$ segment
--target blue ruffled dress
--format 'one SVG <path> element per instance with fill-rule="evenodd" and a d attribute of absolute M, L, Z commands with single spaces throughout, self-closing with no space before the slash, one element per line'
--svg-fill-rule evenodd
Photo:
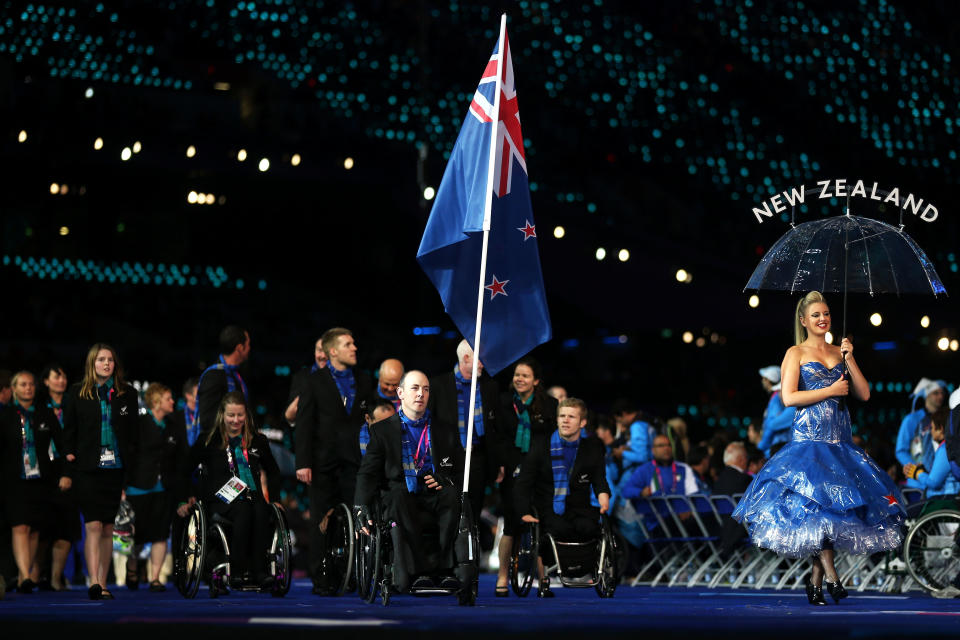
<path fill-rule="evenodd" d="M 896 548 L 901 542 L 905 512 L 899 491 L 886 473 L 880 470 L 870 457 L 852 443 L 849 412 L 839 406 L 838 398 L 833 397 L 799 409 L 792 425 L 792 440 L 769 460 L 753 480 L 731 516 L 746 525 L 753 544 L 793 558 L 813 556 L 825 547 L 854 554 L 865 554 Z M 841 364 L 829 369 L 817 361 L 800 365 L 799 390 L 816 390 L 830 386 L 842 376 Z"/>

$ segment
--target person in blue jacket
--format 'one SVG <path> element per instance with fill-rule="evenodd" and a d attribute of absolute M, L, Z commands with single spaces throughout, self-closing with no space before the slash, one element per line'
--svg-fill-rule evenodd
<path fill-rule="evenodd" d="M 944 495 L 955 495 L 960 493 L 960 479 L 954 477 L 951 468 L 951 463 L 948 457 L 948 447 L 944 446 L 946 434 L 946 425 L 948 414 L 944 406 L 931 417 L 931 437 L 936 448 L 933 465 L 929 469 L 919 464 L 912 463 L 904 465 L 903 469 L 905 477 L 915 480 L 918 485 L 925 490 L 927 498 Z"/>
<path fill-rule="evenodd" d="M 771 454 L 771 448 L 776 444 L 789 442 L 794 418 L 797 412 L 797 407 L 785 407 L 780 392 L 780 378 L 781 374 L 780 367 L 774 366 L 768 366 L 759 370 L 763 387 L 770 395 L 769 401 L 763 417 L 762 436 L 757 446 L 769 458 Z"/>
<path fill-rule="evenodd" d="M 913 394 L 914 402 L 914 410 L 905 417 L 901 423 L 896 444 L 896 458 L 901 465 L 918 464 L 927 469 L 933 469 L 935 451 L 931 435 L 931 416 L 945 405 L 947 383 L 941 380 L 933 381 L 923 378 L 918 384 Z M 913 488 L 922 488 L 916 479 L 908 478 L 907 486 Z M 916 405 L 922 398 L 923 406 L 916 409 Z"/>

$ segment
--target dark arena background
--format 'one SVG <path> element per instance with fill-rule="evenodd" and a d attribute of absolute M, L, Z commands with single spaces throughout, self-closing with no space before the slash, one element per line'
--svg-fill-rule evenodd
<path fill-rule="evenodd" d="M 717 428 L 743 439 L 751 422 L 759 424 L 767 399 L 756 371 L 779 363 L 791 343 L 795 294 L 742 290 L 758 261 L 789 228 L 790 209 L 759 222 L 752 210 L 788 188 L 841 178 L 914 194 L 939 211 L 932 223 L 907 210 L 904 229 L 926 252 L 951 296 L 960 285 L 956 185 L 960 170 L 955 141 L 960 127 L 960 11 L 954 2 L 860 1 L 430 1 L 160 0 L 29 2 L 0 0 L 0 150 L 3 160 L 0 277 L 3 293 L 0 369 L 37 371 L 56 361 L 78 382 L 88 346 L 100 340 L 116 346 L 131 381 L 163 381 L 175 390 L 217 359 L 217 333 L 228 323 L 249 328 L 253 354 L 242 370 L 261 424 L 290 432 L 282 417 L 293 372 L 310 364 L 314 342 L 327 327 L 350 327 L 359 347 L 359 367 L 373 372 L 387 356 L 431 373 L 450 370 L 460 337 L 415 258 L 435 192 L 506 11 L 540 253 L 554 338 L 532 352 L 543 364 L 545 385 L 562 385 L 602 419 L 618 398 L 630 398 L 653 418 L 684 417 L 694 443 L 710 439 Z M 332 626 L 393 620 L 387 627 L 353 628 L 356 635 L 404 630 L 486 633 L 625 631 L 810 634 L 956 633 L 957 606 L 921 594 L 851 597 L 848 613 L 809 611 L 800 591 L 751 598 L 736 592 L 620 587 L 613 602 L 561 589 L 555 601 L 494 601 L 491 577 L 484 575 L 478 608 L 465 612 L 447 601 L 400 598 L 387 610 L 362 604 L 352 594 L 331 602 L 309 595 L 309 581 L 298 580 L 286 601 L 242 594 L 227 605 L 118 593 L 117 604 L 87 603 L 81 595 L 8 596 L 0 605 L 2 624 L 87 623 L 93 631 L 115 623 L 246 624 L 254 609 L 303 633 L 312 618 Z M 873 394 L 868 404 L 850 402 L 855 431 L 883 466 L 893 466 L 893 440 L 921 376 L 957 384 L 960 312 L 951 298 L 851 294 L 846 322 Z M 843 214 L 846 199 L 808 196 L 796 222 Z M 852 198 L 853 213 L 898 225 L 898 207 Z M 839 320 L 841 296 L 827 294 Z"/>

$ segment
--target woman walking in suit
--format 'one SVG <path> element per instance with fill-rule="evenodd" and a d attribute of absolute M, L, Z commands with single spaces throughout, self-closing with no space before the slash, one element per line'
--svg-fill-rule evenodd
<path fill-rule="evenodd" d="M 86 535 L 84 551 L 90 579 L 88 595 L 92 600 L 113 599 L 106 582 L 112 552 L 113 526 L 125 483 L 125 461 L 135 458 L 138 405 L 136 390 L 124 382 L 124 374 L 115 350 L 107 344 L 98 343 L 91 347 L 87 355 L 82 382 L 71 387 L 64 410 L 64 449 L 68 463 L 67 474 L 72 476 L 81 512 L 84 518 Z"/>

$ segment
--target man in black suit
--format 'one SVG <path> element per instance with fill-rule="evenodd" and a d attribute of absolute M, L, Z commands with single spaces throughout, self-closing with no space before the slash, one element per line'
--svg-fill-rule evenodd
<path fill-rule="evenodd" d="M 311 517 L 308 572 L 314 583 L 314 594 L 329 594 L 324 575 L 325 537 L 327 519 L 334 506 L 341 502 L 351 504 L 355 479 L 352 475 L 343 473 L 344 461 L 359 455 L 359 432 L 363 419 L 361 403 L 372 391 L 372 378 L 365 373 L 354 369 L 357 362 L 357 349 L 352 333 L 347 329 L 337 327 L 326 331 L 321 338 L 323 350 L 328 358 L 328 365 L 311 373 L 301 394 L 296 419 L 295 438 L 296 473 L 298 480 L 309 485 L 310 511 Z"/>
<path fill-rule="evenodd" d="M 209 367 L 202 373 L 197 389 L 197 414 L 199 435 L 196 441 L 204 441 L 208 433 L 213 429 L 218 409 L 223 396 L 230 391 L 242 391 L 249 403 L 249 394 L 245 383 L 238 370 L 239 365 L 247 361 L 250 354 L 250 334 L 244 329 L 235 325 L 229 325 L 222 330 L 219 337 L 220 347 L 220 355 L 217 363 Z"/>
<path fill-rule="evenodd" d="M 468 494 L 475 523 L 479 523 L 484 500 L 486 487 L 502 481 L 504 470 L 498 459 L 496 442 L 497 416 L 499 409 L 499 387 L 494 379 L 480 376 L 478 380 Z M 431 415 L 437 419 L 437 424 L 452 429 L 462 448 L 466 448 L 468 409 L 473 366 L 473 351 L 467 340 L 462 340 L 457 349 L 458 362 L 453 371 L 432 377 L 429 404 Z M 482 363 L 477 361 L 478 375 L 483 371 Z"/>
<path fill-rule="evenodd" d="M 310 375 L 327 366 L 328 359 L 322 345 L 322 338 L 318 338 L 315 343 L 314 361 L 310 367 L 303 367 L 294 374 L 291 380 L 291 386 L 284 417 L 292 426 L 295 422 L 299 405 L 299 398 L 301 394 L 306 387 Z"/>
<path fill-rule="evenodd" d="M 748 462 L 748 456 L 744 443 L 739 441 L 728 444 L 724 451 L 723 458 L 725 466 L 714 484 L 713 495 L 727 495 L 742 494 L 752 482 L 752 476 L 746 473 Z M 729 557 L 731 553 L 747 535 L 745 528 L 734 520 L 728 515 L 724 515 L 721 536 L 721 552 L 724 558 Z"/>
<path fill-rule="evenodd" d="M 463 455 L 453 430 L 441 426 L 427 410 L 431 383 L 421 371 L 412 370 L 405 373 L 398 388 L 401 410 L 397 414 L 377 423 L 370 431 L 370 441 L 357 476 L 355 510 L 361 523 L 370 523 L 372 506 L 383 488 L 383 517 L 398 524 L 391 529 L 395 558 L 394 570 L 397 585 L 402 591 L 409 586 L 420 588 L 435 586 L 438 578 L 442 588 L 454 588 L 460 584 L 451 574 L 455 564 L 454 545 L 458 527 Z M 428 523 L 438 528 L 439 548 L 435 559 L 424 543 L 423 532 Z"/>
<path fill-rule="evenodd" d="M 599 515 L 609 510 L 610 489 L 606 479 L 605 448 L 598 438 L 584 437 L 583 432 L 587 419 L 587 408 L 583 400 L 568 398 L 558 406 L 558 429 L 549 437 L 539 437 L 532 443 L 515 485 L 516 508 L 524 522 L 540 522 L 544 530 L 559 540 L 573 542 L 594 539 L 600 535 Z M 546 588 L 541 590 L 542 595 L 548 597 L 553 594 Z M 536 507 L 539 517 L 534 517 L 532 507 Z"/>

